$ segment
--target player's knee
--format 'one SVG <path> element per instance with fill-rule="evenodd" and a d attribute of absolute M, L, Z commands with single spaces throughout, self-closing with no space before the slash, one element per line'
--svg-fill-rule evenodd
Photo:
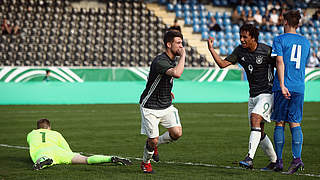
<path fill-rule="evenodd" d="M 176 140 L 178 140 L 182 135 L 182 130 L 178 131 L 176 131 L 171 134 L 170 135 L 171 139 Z"/>

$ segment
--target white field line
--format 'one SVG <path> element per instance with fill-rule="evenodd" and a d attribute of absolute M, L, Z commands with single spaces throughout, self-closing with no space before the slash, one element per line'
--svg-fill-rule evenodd
<path fill-rule="evenodd" d="M 161 161 L 161 163 L 168 164 L 186 165 L 193 166 L 213 167 L 219 168 L 230 169 L 246 169 L 244 168 L 231 166 L 227 166 L 211 164 L 202 163 L 184 162 L 166 161 Z M 11 145 L 4 144 L 0 144 L 0 147 L 6 147 L 10 148 L 23 149 L 28 150 L 29 148 L 27 147 Z M 296 173 L 293 175 L 306 176 L 315 177 L 319 177 L 320 179 L 320 175 L 314 174 L 308 174 Z M 141 161 L 142 159 L 143 158 L 127 157 L 125 158 L 130 159 Z M 95 155 L 95 154 L 79 152 L 79 153 L 87 155 Z M 255 171 L 261 171 L 258 169 L 252 169 Z"/>

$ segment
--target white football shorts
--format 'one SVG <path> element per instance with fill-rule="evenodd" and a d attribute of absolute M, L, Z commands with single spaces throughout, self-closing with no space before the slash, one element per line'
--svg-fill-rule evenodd
<path fill-rule="evenodd" d="M 269 122 L 270 124 L 271 120 L 270 119 L 273 107 L 273 98 L 274 100 L 273 94 L 261 94 L 257 96 L 252 98 L 252 97 L 249 98 L 248 105 L 248 111 L 249 123 L 251 114 L 252 113 L 258 114 L 262 116 L 265 122 Z"/>
<path fill-rule="evenodd" d="M 159 126 L 157 125 L 161 124 L 164 128 L 181 127 L 180 119 L 179 116 L 178 111 L 172 104 L 171 106 L 165 109 L 161 110 L 157 110 L 140 107 L 141 115 L 142 119 L 141 120 L 141 134 L 145 134 L 146 135 L 150 138 L 155 138 L 159 136 Z"/>

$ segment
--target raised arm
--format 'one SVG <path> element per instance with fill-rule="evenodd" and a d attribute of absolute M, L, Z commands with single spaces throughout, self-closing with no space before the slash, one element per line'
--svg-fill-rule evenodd
<path fill-rule="evenodd" d="M 185 61 L 186 51 L 185 53 L 185 48 L 181 48 L 178 50 L 180 57 L 179 61 L 178 59 L 178 65 L 173 68 L 171 68 L 166 71 L 166 75 L 172 76 L 172 77 L 176 78 L 180 78 L 184 70 Z"/>
<path fill-rule="evenodd" d="M 220 68 L 224 68 L 232 64 L 231 62 L 223 60 L 216 52 L 213 47 L 214 38 L 212 37 L 211 36 L 208 40 L 208 48 L 214 60 Z"/>

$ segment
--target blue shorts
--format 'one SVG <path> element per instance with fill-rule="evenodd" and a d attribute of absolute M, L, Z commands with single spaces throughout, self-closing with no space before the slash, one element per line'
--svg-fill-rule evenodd
<path fill-rule="evenodd" d="M 291 96 L 291 99 L 287 99 L 283 96 L 281 91 L 278 91 L 274 92 L 274 108 L 271 117 L 272 120 L 278 122 L 285 121 L 283 122 L 301 123 L 302 119 L 303 111 L 304 98 L 304 94 L 294 92 L 290 92 Z"/>

